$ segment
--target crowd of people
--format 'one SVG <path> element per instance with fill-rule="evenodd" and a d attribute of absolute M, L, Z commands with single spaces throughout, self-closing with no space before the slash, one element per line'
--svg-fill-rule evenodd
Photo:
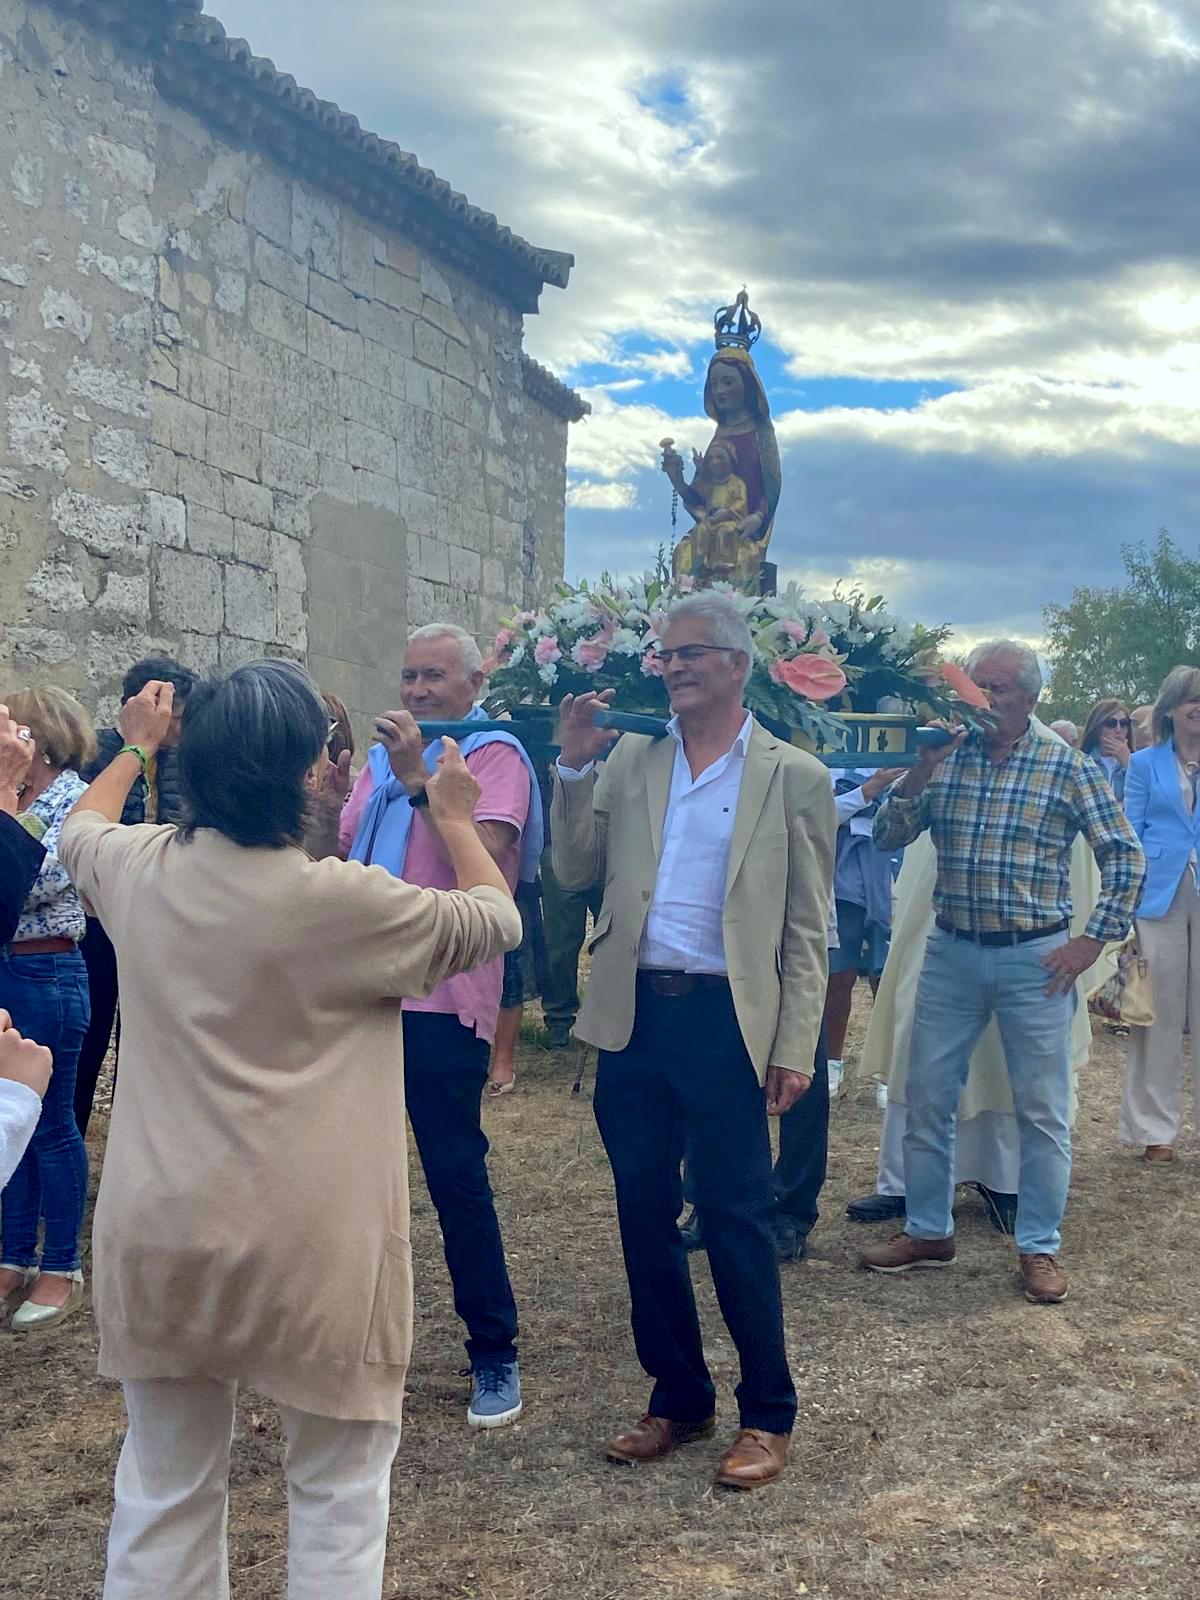
<path fill-rule="evenodd" d="M 754 643 L 738 609 L 720 594 L 695 593 L 671 609 L 658 654 L 674 714 L 659 740 L 597 728 L 604 693 L 563 699 L 555 768 L 539 773 L 517 736 L 486 723 L 481 652 L 464 629 L 433 623 L 408 635 L 396 709 L 381 713 L 360 771 L 347 709 L 294 664 L 263 660 L 208 682 L 155 656 L 130 667 L 117 726 L 97 733 L 75 698 L 50 685 L 10 693 L 0 717 L 0 1309 L 14 1335 L 46 1335 L 81 1308 L 87 1133 L 99 1073 L 117 1031 L 117 1076 L 93 1227 L 91 1279 L 102 1374 L 122 1382 L 127 1414 L 108 1549 L 107 1600 L 223 1592 L 230 1441 L 239 1383 L 277 1403 L 287 1441 L 290 1594 L 378 1598 L 413 1316 L 406 1120 L 435 1209 L 470 1368 L 467 1425 L 500 1428 L 522 1413 L 518 1312 L 488 1173 L 481 1102 L 515 1087 L 515 1043 L 525 1000 L 540 992 L 551 1045 L 596 1047 L 595 1116 L 612 1171 L 637 1355 L 652 1384 L 645 1412 L 607 1440 L 609 1461 L 641 1466 L 715 1432 L 717 1392 L 705 1359 L 687 1252 L 703 1248 L 740 1367 L 737 1428 L 714 1469 L 719 1486 L 754 1490 L 785 1471 L 797 1402 L 786 1346 L 780 1265 L 804 1258 L 826 1172 L 830 1099 L 840 1091 L 853 986 L 862 975 L 875 993 L 861 1069 L 886 1085 L 878 1187 L 848 1207 L 858 1222 L 904 1219 L 901 1233 L 863 1251 L 863 1266 L 886 1275 L 953 1263 L 955 1183 L 977 1183 L 998 1228 L 1014 1236 L 1026 1299 L 1053 1305 L 1069 1290 L 1059 1251 L 1070 1180 L 1076 1070 L 1088 1051 L 1087 997 L 1132 927 L 1154 983 L 1154 1023 L 1132 1028 L 1119 1134 L 1154 1164 L 1172 1160 L 1181 1132 L 1185 1032 L 1199 1005 L 1200 668 L 1175 668 L 1150 708 L 1101 700 L 1079 730 L 1036 719 L 1042 674 L 1033 651 L 1012 639 L 979 645 L 966 665 L 991 714 L 923 747 L 913 768 L 836 772 L 760 725 L 743 703 Z M 425 739 L 428 721 L 463 723 L 465 738 Z M 589 969 L 581 1005 L 578 960 L 590 916 Z"/>

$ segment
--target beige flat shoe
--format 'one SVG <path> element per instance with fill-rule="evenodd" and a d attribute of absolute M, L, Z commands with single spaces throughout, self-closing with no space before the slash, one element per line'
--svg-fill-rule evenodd
<path fill-rule="evenodd" d="M 10 1331 L 17 1333 L 49 1331 L 79 1310 L 83 1303 L 83 1273 L 78 1270 L 70 1275 L 71 1285 L 67 1302 L 61 1306 L 52 1306 L 35 1304 L 26 1299 L 13 1316 L 10 1323 Z M 48 1274 L 45 1276 L 67 1276 L 63 1274 Z"/>
<path fill-rule="evenodd" d="M 489 1079 L 486 1090 L 488 1098 L 497 1098 L 512 1093 L 515 1088 L 515 1080 L 510 1080 L 506 1082 L 497 1082 Z"/>
<path fill-rule="evenodd" d="M 14 1263 L 0 1262 L 0 1270 L 24 1273 L 24 1281 L 0 1298 L 0 1317 L 13 1313 L 22 1305 L 37 1279 L 40 1271 L 37 1267 L 24 1267 Z"/>

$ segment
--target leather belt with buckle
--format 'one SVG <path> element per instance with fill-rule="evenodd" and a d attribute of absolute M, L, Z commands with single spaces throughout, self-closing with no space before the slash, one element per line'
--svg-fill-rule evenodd
<path fill-rule="evenodd" d="M 658 996 L 672 998 L 684 997 L 700 989 L 712 989 L 727 988 L 729 980 L 725 975 L 690 973 L 680 971 L 653 969 L 638 969 L 638 979 L 643 982 Z"/>
<path fill-rule="evenodd" d="M 984 946 L 1010 947 L 1046 937 L 1065 931 L 1069 928 L 1069 921 L 1065 918 L 1054 924 L 1034 929 L 1018 931 L 993 931 L 981 932 L 959 929 L 942 917 L 937 917 L 935 921 L 937 928 L 959 940 L 971 942 Z"/>

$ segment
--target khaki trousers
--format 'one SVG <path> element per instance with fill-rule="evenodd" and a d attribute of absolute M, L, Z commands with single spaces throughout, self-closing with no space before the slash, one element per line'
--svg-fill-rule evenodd
<path fill-rule="evenodd" d="M 1137 932 L 1143 954 L 1150 965 L 1156 1020 L 1150 1028 L 1131 1028 L 1119 1129 L 1120 1140 L 1131 1145 L 1174 1145 L 1180 1136 L 1182 1120 L 1183 1030 L 1190 1014 L 1195 1102 L 1195 1126 L 1200 1132 L 1200 1074 L 1196 1073 L 1197 1043 L 1200 1038 L 1200 897 L 1190 869 L 1183 876 L 1167 914 L 1160 918 L 1137 920 Z"/>
<path fill-rule="evenodd" d="M 236 1398 L 236 1383 L 197 1378 L 126 1382 L 124 1388 L 129 1425 L 117 1468 L 104 1600 L 228 1600 L 230 1592 L 226 1533 L 229 1467 Z M 401 1433 L 397 1424 L 331 1419 L 280 1406 L 286 1440 L 284 1463 L 289 1502 L 288 1600 L 381 1600 L 389 1510 L 390 1471 Z"/>

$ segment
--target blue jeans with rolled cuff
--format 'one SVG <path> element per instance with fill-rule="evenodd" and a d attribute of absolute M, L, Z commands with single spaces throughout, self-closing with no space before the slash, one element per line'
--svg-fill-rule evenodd
<path fill-rule="evenodd" d="M 38 1265 L 38 1222 L 44 1218 L 44 1237 L 40 1265 L 43 1272 L 70 1274 L 80 1267 L 80 1242 L 87 1191 L 88 1167 L 86 1152 L 75 1118 L 74 1095 L 78 1057 L 89 1022 L 89 995 L 86 968 L 78 950 L 56 954 L 20 955 L 0 946 L 0 1007 L 9 1011 L 17 1030 L 53 1052 L 54 1068 L 37 1127 L 29 1146 L 0 1199 L 0 1260 L 20 1268 Z"/>

